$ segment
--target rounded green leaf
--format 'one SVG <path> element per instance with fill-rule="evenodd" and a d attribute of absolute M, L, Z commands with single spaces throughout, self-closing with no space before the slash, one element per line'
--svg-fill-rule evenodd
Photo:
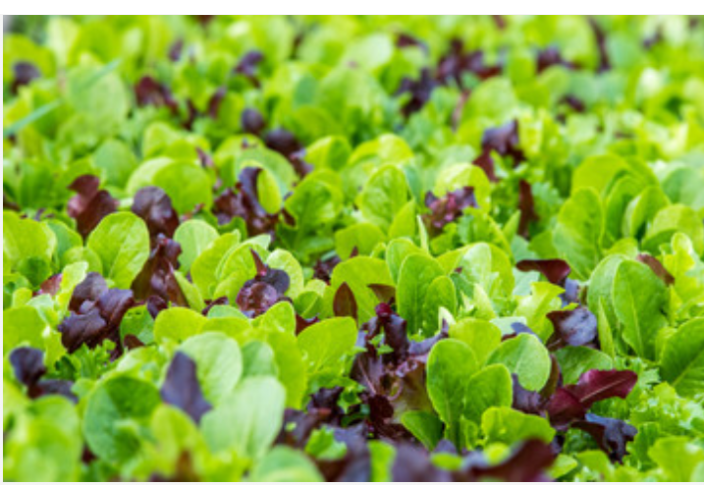
<path fill-rule="evenodd" d="M 547 381 L 551 370 L 551 363 L 548 351 L 536 336 L 529 334 L 520 334 L 516 337 L 503 342 L 489 357 L 488 364 L 504 364 L 510 372 L 516 374 L 522 386 L 528 390 L 537 391 L 541 389 Z"/>
<path fill-rule="evenodd" d="M 443 424 L 434 413 L 421 410 L 411 410 L 403 413 L 400 419 L 402 424 L 407 429 L 429 450 L 434 449 L 442 438 L 443 434 Z"/>
<path fill-rule="evenodd" d="M 194 283 L 199 289 L 202 295 L 206 299 L 210 299 L 219 281 L 219 269 L 227 258 L 237 247 L 240 241 L 240 236 L 239 232 L 235 232 L 222 235 L 208 245 L 194 260 L 191 267 L 191 275 Z"/>
<path fill-rule="evenodd" d="M 46 224 L 40 223 L 28 218 L 20 218 L 17 213 L 9 211 L 3 211 L 3 250 L 13 267 L 22 260 L 31 257 L 37 257 L 50 261 L 57 245 L 56 237 Z"/>
<path fill-rule="evenodd" d="M 615 155 L 608 154 L 606 155 L 593 156 L 584 160 L 575 170 L 573 174 L 572 185 L 572 192 L 574 193 L 585 188 L 592 188 L 600 193 L 607 187 L 609 183 L 618 173 L 629 169 L 628 163 L 620 157 Z"/>
<path fill-rule="evenodd" d="M 152 180 L 153 184 L 160 187 L 168 194 L 172 201 L 175 210 L 179 213 L 191 212 L 199 204 L 209 207 L 212 202 L 212 181 L 204 169 L 191 163 L 178 161 L 171 164 L 157 171 Z"/>
<path fill-rule="evenodd" d="M 271 449 L 263 459 L 256 464 L 249 477 L 249 480 L 255 482 L 319 482 L 324 480 L 318 469 L 306 454 L 298 450 L 282 446 L 278 446 Z"/>
<path fill-rule="evenodd" d="M 102 264 L 103 276 L 113 282 L 115 288 L 129 289 L 132 282 L 139 273 L 147 260 L 150 252 L 149 233 L 143 220 L 130 212 L 122 212 L 109 215 L 103 219 L 90 235 L 86 246 L 97 254 Z"/>
<path fill-rule="evenodd" d="M 199 333 L 206 322 L 206 318 L 197 312 L 183 307 L 172 307 L 160 312 L 155 321 L 154 326 L 154 338 L 159 343 L 163 342 L 167 339 L 172 339 L 180 342 Z"/>
<path fill-rule="evenodd" d="M 278 376 L 278 368 L 276 364 L 274 351 L 266 342 L 254 340 L 247 343 L 242 347 L 243 372 L 241 377 L 248 377 L 262 375 L 267 375 Z"/>
<path fill-rule="evenodd" d="M 389 228 L 395 216 L 408 201 L 408 187 L 404 173 L 401 169 L 393 165 L 386 165 L 375 172 L 366 183 L 359 197 L 358 204 L 364 217 L 371 222 L 385 230 Z"/>
<path fill-rule="evenodd" d="M 482 417 L 481 428 L 489 443 L 503 443 L 509 445 L 529 439 L 539 439 L 546 443 L 550 443 L 555 435 L 555 431 L 546 419 L 535 415 L 526 414 L 508 407 L 492 407 L 485 411 Z"/>
<path fill-rule="evenodd" d="M 491 353 L 500 345 L 502 334 L 500 328 L 489 321 L 473 318 L 465 318 L 450 326 L 449 331 L 450 338 L 455 338 L 464 342 L 471 348 L 478 362 L 479 366 L 483 366 Z"/>
<path fill-rule="evenodd" d="M 359 255 L 370 255 L 379 243 L 385 241 L 386 237 L 380 228 L 375 225 L 370 223 L 357 223 L 346 228 L 338 230 L 335 234 L 335 246 L 337 254 L 343 259 L 347 259 L 356 250 Z"/>
<path fill-rule="evenodd" d="M 490 365 L 475 373 L 468 381 L 464 395 L 464 417 L 479 424 L 485 411 L 493 407 L 511 407 L 513 399 L 513 383 L 511 375 L 506 367 L 502 365 Z"/>
<path fill-rule="evenodd" d="M 47 327 L 46 323 L 39 313 L 34 307 L 28 306 L 22 306 L 9 309 L 3 312 L 3 350 L 6 354 L 12 349 L 23 344 L 39 348 L 43 347 L 43 333 Z"/>
<path fill-rule="evenodd" d="M 203 221 L 195 219 L 191 219 L 179 225 L 174 234 L 174 240 L 180 244 L 182 251 L 178 258 L 180 266 L 179 270 L 186 273 L 190 270 L 191 266 L 196 259 L 219 236 L 217 230 L 207 223 Z"/>
<path fill-rule="evenodd" d="M 308 366 L 308 371 L 311 376 L 325 373 L 342 375 L 344 370 L 347 357 L 351 355 L 357 339 L 358 333 L 356 322 L 351 317 L 341 317 L 328 319 L 308 327 L 301 332 L 297 338 L 298 345 Z"/>
<path fill-rule="evenodd" d="M 108 380 L 98 385 L 88 398 L 83 420 L 83 433 L 92 452 L 102 459 L 115 463 L 124 461 L 135 455 L 139 449 L 142 438 L 142 429 L 147 426 L 152 413 L 160 402 L 159 392 L 154 386 L 142 381 L 125 377 L 116 377 Z"/>

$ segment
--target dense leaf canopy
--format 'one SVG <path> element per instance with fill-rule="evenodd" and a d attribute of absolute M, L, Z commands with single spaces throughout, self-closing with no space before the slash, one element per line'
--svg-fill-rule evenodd
<path fill-rule="evenodd" d="M 17 17 L 3 39 L 3 469 L 6 481 L 704 481 L 704 20 L 693 17 L 255 17 L 203 16 Z"/>

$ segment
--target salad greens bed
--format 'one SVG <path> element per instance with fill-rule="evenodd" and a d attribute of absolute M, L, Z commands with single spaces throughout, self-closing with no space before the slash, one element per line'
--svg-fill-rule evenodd
<path fill-rule="evenodd" d="M 704 481 L 704 19 L 683 17 L 136 17 L 29 17 L 17 19 L 4 37 L 3 98 L 3 467 L 5 481 L 541 481 Z"/>

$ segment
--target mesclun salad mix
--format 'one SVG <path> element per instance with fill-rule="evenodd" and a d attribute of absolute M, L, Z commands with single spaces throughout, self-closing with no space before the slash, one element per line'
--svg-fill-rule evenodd
<path fill-rule="evenodd" d="M 704 20 L 694 17 L 134 17 L 19 17 L 3 37 L 3 473 L 11 481 L 704 481 Z"/>

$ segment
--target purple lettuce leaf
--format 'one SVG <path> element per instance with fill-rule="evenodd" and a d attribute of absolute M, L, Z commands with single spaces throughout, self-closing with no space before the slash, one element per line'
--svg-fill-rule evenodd
<path fill-rule="evenodd" d="M 395 94 L 398 95 L 410 94 L 410 98 L 401 109 L 402 114 L 406 119 L 412 114 L 421 110 L 430 99 L 433 90 L 438 85 L 431 75 L 431 71 L 427 68 L 423 68 L 417 81 L 407 77 L 402 80 Z"/>
<path fill-rule="evenodd" d="M 488 465 L 484 463 L 483 457 L 468 461 L 468 465 L 461 471 L 454 473 L 455 480 L 468 481 L 476 481 L 489 478 L 501 480 L 507 482 L 538 482 L 551 481 L 546 472 L 547 468 L 551 466 L 557 455 L 550 446 L 538 440 L 528 440 L 519 445 L 507 459 L 497 465 Z"/>
<path fill-rule="evenodd" d="M 611 460 L 621 463 L 626 453 L 626 446 L 628 442 L 633 441 L 637 433 L 637 429 L 633 426 L 621 420 L 613 418 L 599 416 L 591 413 L 587 413 L 584 418 L 573 423 L 572 426 L 589 433 L 602 450 L 608 455 Z"/>
<path fill-rule="evenodd" d="M 345 456 L 337 460 L 317 460 L 318 467 L 327 482 L 369 482 L 371 478 L 371 455 L 369 450 L 364 426 L 360 424 L 355 426 L 334 429 L 334 437 L 336 441 L 344 443 L 347 450 Z"/>
<path fill-rule="evenodd" d="M 196 375 L 196 364 L 192 359 L 182 352 L 177 352 L 171 362 L 168 369 L 165 381 L 160 391 L 161 398 L 166 403 L 177 407 L 185 412 L 197 423 L 199 423 L 203 415 L 213 408 L 205 399 Z"/>
<path fill-rule="evenodd" d="M 284 421 L 276 443 L 304 450 L 313 431 L 326 427 L 332 429 L 335 441 L 346 444 L 346 451 L 344 456 L 335 460 L 316 459 L 316 464 L 327 482 L 359 482 L 369 481 L 371 476 L 371 459 L 367 441 L 368 430 L 365 424 L 359 423 L 342 427 L 343 420 L 346 416 L 339 404 L 339 399 L 343 392 L 343 387 L 321 388 L 312 395 L 305 411 L 289 409 L 285 410 Z"/>
<path fill-rule="evenodd" d="M 10 355 L 9 359 L 14 371 L 15 376 L 19 382 L 28 387 L 36 384 L 42 376 L 46 375 L 46 368 L 43 361 L 44 353 L 40 349 L 25 347 L 20 347 L 13 350 Z"/>
<path fill-rule="evenodd" d="M 583 305 L 571 310 L 566 310 L 552 311 L 546 315 L 553 325 L 554 332 L 545 345 L 551 350 L 556 350 L 568 346 L 585 346 L 598 348 L 598 341 L 597 320 L 593 313 Z"/>
<path fill-rule="evenodd" d="M 578 65 L 565 60 L 557 47 L 550 46 L 539 51 L 536 60 L 536 68 L 538 74 L 553 66 L 562 66 L 568 69 L 577 69 Z"/>
<path fill-rule="evenodd" d="M 498 127 L 485 129 L 482 139 L 482 153 L 489 151 L 494 151 L 502 157 L 508 157 L 512 158 L 514 167 L 526 159 L 520 146 L 518 121 L 514 120 Z"/>
<path fill-rule="evenodd" d="M 395 482 L 448 482 L 452 480 L 452 475 L 449 471 L 441 469 L 432 464 L 429 453 L 421 446 L 408 443 L 400 443 L 396 448 L 396 455 L 391 468 L 391 479 Z"/>
<path fill-rule="evenodd" d="M 178 62 L 181 58 L 183 51 L 184 45 L 184 41 L 182 38 L 178 38 L 170 47 L 168 53 L 169 60 L 173 62 Z"/>
<path fill-rule="evenodd" d="M 262 133 L 266 126 L 266 121 L 260 112 L 253 108 L 246 108 L 241 115 L 241 125 L 243 132 L 257 136 L 258 136 Z"/>
<path fill-rule="evenodd" d="M 228 89 L 224 86 L 220 86 L 214 93 L 211 97 L 208 103 L 207 109 L 207 115 L 214 120 L 218 119 L 220 107 L 225 97 Z"/>
<path fill-rule="evenodd" d="M 295 333 L 298 335 L 307 328 L 315 324 L 320 322 L 320 320 L 317 316 L 307 319 L 296 313 L 296 329 Z"/>
<path fill-rule="evenodd" d="M 599 63 L 597 69 L 598 73 L 602 73 L 612 69 L 607 47 L 606 34 L 605 30 L 599 25 L 593 16 L 589 16 L 588 21 L 594 35 L 599 55 Z"/>
<path fill-rule="evenodd" d="M 538 216 L 535 211 L 534 200 L 531 185 L 522 178 L 519 183 L 519 188 L 518 209 L 520 210 L 521 214 L 519 222 L 518 233 L 525 238 L 529 238 L 529 229 L 530 223 L 539 220 Z"/>
<path fill-rule="evenodd" d="M 584 113 L 586 109 L 586 104 L 582 100 L 575 96 L 571 94 L 566 94 L 561 100 L 561 102 L 567 105 L 573 111 L 577 113 Z"/>
<path fill-rule="evenodd" d="M 562 286 L 570 273 L 571 269 L 568 263 L 561 259 L 526 259 L 518 262 L 516 266 L 519 270 L 524 272 L 533 271 L 538 271 L 551 283 Z"/>
<path fill-rule="evenodd" d="M 281 128 L 270 131 L 265 135 L 264 140 L 267 147 L 279 153 L 289 161 L 300 178 L 303 178 L 313 170 L 313 166 L 305 161 L 305 149 L 298 139 L 289 131 Z"/>
<path fill-rule="evenodd" d="M 476 200 L 473 187 L 464 187 L 448 193 L 443 197 L 439 198 L 430 191 L 427 192 L 425 198 L 425 205 L 431 211 L 421 216 L 432 235 L 440 234 L 445 226 L 459 218 L 467 207 L 478 207 Z"/>
<path fill-rule="evenodd" d="M 593 369 L 582 374 L 577 384 L 569 385 L 558 388 L 552 397 L 548 406 L 548 412 L 551 423 L 558 429 L 565 429 L 574 421 L 583 419 L 590 408 L 596 402 L 614 397 L 625 398 L 630 392 L 637 381 L 637 374 L 628 370 L 597 370 Z"/>
<path fill-rule="evenodd" d="M 89 272 L 86 276 L 83 281 L 78 284 L 74 289 L 69 304 L 69 310 L 76 312 L 87 311 L 87 308 L 92 307 L 93 303 L 98 300 L 101 295 L 109 290 L 104 278 L 98 272 Z"/>
<path fill-rule="evenodd" d="M 516 374 L 512 374 L 513 384 L 513 397 L 512 408 L 528 414 L 532 414 L 541 416 L 545 415 L 549 398 L 544 397 L 540 392 L 525 389 L 520 383 Z"/>
<path fill-rule="evenodd" d="M 156 237 L 160 234 L 168 238 L 172 238 L 180 222 L 178 215 L 173 208 L 170 197 L 159 187 L 149 186 L 139 190 L 135 195 L 132 206 L 132 211 L 146 222 L 153 245 L 155 243 Z"/>
<path fill-rule="evenodd" d="M 397 48 L 415 47 L 419 47 L 426 51 L 429 49 L 426 44 L 418 39 L 407 33 L 397 33 L 395 44 Z"/>
<path fill-rule="evenodd" d="M 279 153 L 283 156 L 287 158 L 292 154 L 297 152 L 302 149 L 302 145 L 294 135 L 289 131 L 281 128 L 272 130 L 265 135 L 264 141 L 267 147 Z"/>
<path fill-rule="evenodd" d="M 335 267 L 340 263 L 341 263 L 341 259 L 336 255 L 335 255 L 324 260 L 320 258 L 313 266 L 313 276 L 315 279 L 319 279 L 323 281 L 329 285 L 330 283 L 332 273 Z"/>
<path fill-rule="evenodd" d="M 495 166 L 493 158 L 491 156 L 491 150 L 485 148 L 478 157 L 474 159 L 472 163 L 482 169 L 486 175 L 488 179 L 492 182 L 497 182 L 498 180 L 495 173 Z"/>
<path fill-rule="evenodd" d="M 486 66 L 484 59 L 484 54 L 481 50 L 465 52 L 463 42 L 458 39 L 453 39 L 447 52 L 441 57 L 436 70 L 436 78 L 444 84 L 448 84 L 452 81 L 462 88 L 462 74 L 467 73 L 472 74 L 481 80 L 484 80 L 500 74 L 502 70 L 501 66 Z"/>
<path fill-rule="evenodd" d="M 288 275 L 285 271 L 277 269 L 273 269 L 265 265 L 255 251 L 251 250 L 257 271 L 255 277 L 244 283 L 236 298 L 236 302 L 241 311 L 250 316 L 254 317 L 264 313 L 272 306 L 276 303 L 283 300 L 290 300 L 284 296 L 290 284 L 290 279 Z"/>
<path fill-rule="evenodd" d="M 364 419 L 370 434 L 397 442 L 413 440 L 412 436 L 398 421 L 401 414 L 408 410 L 430 410 L 431 406 L 426 387 L 426 365 L 428 355 L 433 345 L 448 335 L 445 327 L 438 335 L 420 342 L 410 341 L 407 336 L 406 321 L 393 311 L 389 305 L 382 303 L 376 307 L 376 316 L 362 326 L 367 333 L 360 337 L 359 345 L 366 350 L 357 355 L 354 361 L 350 377 L 365 387 L 359 398 L 369 407 L 369 415 Z"/>
<path fill-rule="evenodd" d="M 38 68 L 32 63 L 25 61 L 19 61 L 13 65 L 12 69 L 14 77 L 12 81 L 10 89 L 12 94 L 17 94 L 20 87 L 30 84 L 33 80 L 40 78 L 41 74 Z"/>
<path fill-rule="evenodd" d="M 137 104 L 141 107 L 149 106 L 160 107 L 166 107 L 174 114 L 178 113 L 178 104 L 168 87 L 149 76 L 144 76 L 139 81 L 134 88 Z"/>
<path fill-rule="evenodd" d="M 221 225 L 229 223 L 233 217 L 239 217 L 243 219 L 246 225 L 249 237 L 265 233 L 274 236 L 275 228 L 279 220 L 279 214 L 269 214 L 262 206 L 259 201 L 257 182 L 261 169 L 254 167 L 246 167 L 240 173 L 238 182 L 235 187 L 236 191 L 229 188 L 214 201 L 213 212 Z"/>
<path fill-rule="evenodd" d="M 82 175 L 75 179 L 69 187 L 69 189 L 78 193 L 69 200 L 67 207 L 67 212 L 69 216 L 76 220 L 77 228 L 78 232 L 85 238 L 91 233 L 104 217 L 117 211 L 118 201 L 111 196 L 106 190 L 99 190 L 100 179 L 92 175 Z"/>
<path fill-rule="evenodd" d="M 47 371 L 44 361 L 44 354 L 40 349 L 25 347 L 20 347 L 13 350 L 10 354 L 9 360 L 13 368 L 14 374 L 18 381 L 27 387 L 27 393 L 30 398 L 34 399 L 48 395 L 61 395 L 76 403 L 78 398 L 71 391 L 74 382 L 68 380 L 48 379 L 42 380 Z"/>
<path fill-rule="evenodd" d="M 260 87 L 260 82 L 257 76 L 258 64 L 263 60 L 264 56 L 260 51 L 253 50 L 244 54 L 233 71 L 233 73 L 241 75 L 245 77 L 256 87 Z"/>
<path fill-rule="evenodd" d="M 347 283 L 343 282 L 336 292 L 333 301 L 333 311 L 334 315 L 340 317 L 345 316 L 349 316 L 355 319 L 355 322 L 358 318 L 358 309 L 356 299 L 351 289 Z"/>
<path fill-rule="evenodd" d="M 338 403 L 343 391 L 343 387 L 334 387 L 332 388 L 322 388 L 312 394 L 305 411 L 289 409 L 285 410 L 284 423 L 276 441 L 279 444 L 283 444 L 303 450 L 312 432 L 324 425 L 336 427 L 341 425 L 344 413 Z"/>
<path fill-rule="evenodd" d="M 148 259 L 141 271 L 132 284 L 132 289 L 136 299 L 145 300 L 153 296 L 157 296 L 164 301 L 186 307 L 188 303 L 173 272 L 179 267 L 178 258 L 181 252 L 180 245 L 175 241 L 170 239 L 159 233 L 156 238 Z"/>
<path fill-rule="evenodd" d="M 89 273 L 85 279 L 74 289 L 68 308 L 73 312 L 61 322 L 57 328 L 62 335 L 61 342 L 70 354 L 74 352 L 84 343 L 91 349 L 101 344 L 106 340 L 112 340 L 119 348 L 120 344 L 119 326 L 127 310 L 135 305 L 132 290 L 108 289 L 103 278 L 96 273 Z"/>

